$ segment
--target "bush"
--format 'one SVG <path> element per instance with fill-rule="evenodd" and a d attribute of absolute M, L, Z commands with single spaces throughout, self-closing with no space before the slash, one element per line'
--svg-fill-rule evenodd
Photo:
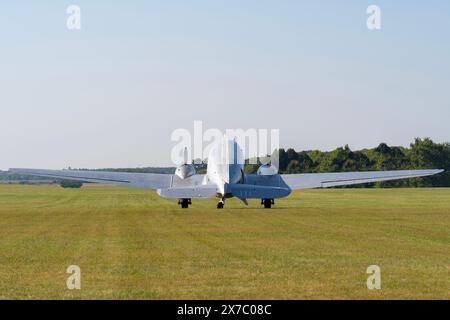
<path fill-rule="evenodd" d="M 81 188 L 83 184 L 83 183 L 79 181 L 67 180 L 63 180 L 60 182 L 60 186 L 64 188 Z"/>

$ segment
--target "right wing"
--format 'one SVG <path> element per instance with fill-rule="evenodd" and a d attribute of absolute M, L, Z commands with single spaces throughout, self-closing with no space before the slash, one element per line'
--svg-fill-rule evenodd
<path fill-rule="evenodd" d="M 374 182 L 420 177 L 433 175 L 445 171 L 435 169 L 433 170 L 408 170 L 386 171 L 349 172 L 327 173 L 316 173 L 294 174 L 282 174 L 281 177 L 285 184 L 292 190 L 299 189 L 322 188 Z"/>
<path fill-rule="evenodd" d="M 195 175 L 187 179 L 182 180 L 174 175 L 165 174 L 143 173 L 110 172 L 102 171 L 63 170 L 20 169 L 9 169 L 10 172 L 26 175 L 59 179 L 74 180 L 95 183 L 123 186 L 151 189 L 160 189 L 176 187 L 186 187 L 198 185 L 202 183 L 204 175 Z"/>

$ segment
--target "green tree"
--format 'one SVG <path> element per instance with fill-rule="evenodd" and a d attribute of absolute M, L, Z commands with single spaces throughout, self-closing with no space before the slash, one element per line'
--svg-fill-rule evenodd
<path fill-rule="evenodd" d="M 415 169 L 430 169 L 434 168 L 447 170 L 446 172 L 438 175 L 416 179 L 412 180 L 415 186 L 435 186 L 450 187 L 450 177 L 449 173 L 450 167 L 450 143 L 445 143 L 439 144 L 434 142 L 429 138 L 419 139 L 421 138 L 416 138 L 414 142 L 410 146 L 409 155 L 411 163 Z"/>
<path fill-rule="evenodd" d="M 287 167 L 286 172 L 286 173 L 290 174 L 301 173 L 302 171 L 302 167 L 300 161 L 296 160 L 292 160 Z"/>

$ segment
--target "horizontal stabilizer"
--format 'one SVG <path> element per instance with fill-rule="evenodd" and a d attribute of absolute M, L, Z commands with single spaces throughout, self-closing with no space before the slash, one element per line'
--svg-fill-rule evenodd
<path fill-rule="evenodd" d="M 272 199 L 285 197 L 290 194 L 290 189 L 281 187 L 269 186 L 258 185 L 244 184 L 229 184 L 231 185 L 226 185 L 225 192 L 230 193 L 234 196 L 243 199 L 259 198 L 260 199 Z"/>
<path fill-rule="evenodd" d="M 207 186 L 187 187 L 178 187 L 172 188 L 158 189 L 157 192 L 160 196 L 167 198 L 181 199 L 204 198 L 208 198 L 215 197 L 217 193 L 217 189 L 216 186 L 208 185 Z"/>

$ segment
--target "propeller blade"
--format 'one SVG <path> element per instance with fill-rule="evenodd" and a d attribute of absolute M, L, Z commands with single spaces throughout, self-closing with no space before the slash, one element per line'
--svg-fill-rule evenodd
<path fill-rule="evenodd" d="M 184 149 L 183 156 L 184 160 L 184 164 L 188 164 L 188 151 L 186 146 Z"/>
<path fill-rule="evenodd" d="M 275 149 L 271 156 L 271 157 L 270 161 L 272 166 L 274 166 L 278 171 L 279 169 L 279 153 L 278 149 Z"/>

